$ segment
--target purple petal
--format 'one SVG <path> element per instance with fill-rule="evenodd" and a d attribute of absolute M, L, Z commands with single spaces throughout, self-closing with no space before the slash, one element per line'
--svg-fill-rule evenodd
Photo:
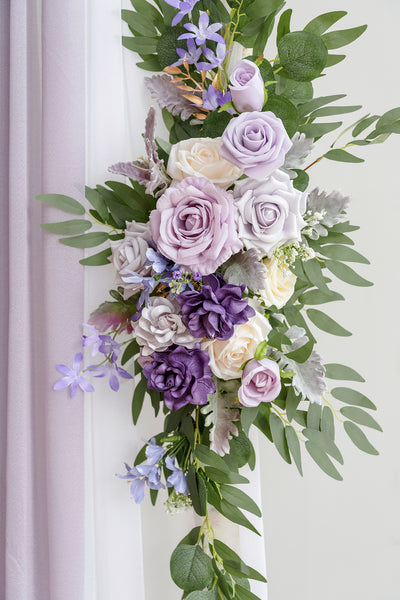
<path fill-rule="evenodd" d="M 109 382 L 110 388 L 114 391 L 118 391 L 119 389 L 119 381 L 117 376 L 113 373 L 111 373 L 109 378 Z"/>
<path fill-rule="evenodd" d="M 81 365 L 83 361 L 83 355 L 82 353 L 78 353 L 76 354 L 75 354 L 73 362 L 73 370 L 77 373 L 78 373 L 81 367 Z"/>
<path fill-rule="evenodd" d="M 53 389 L 55 391 L 63 389 L 70 385 L 70 381 L 68 379 L 64 378 L 63 378 L 59 380 L 54 384 Z"/>
<path fill-rule="evenodd" d="M 57 365 L 56 364 L 56 369 L 61 373 L 69 376 L 74 374 L 72 370 L 68 366 L 61 364 Z"/>
<path fill-rule="evenodd" d="M 70 396 L 71 398 L 74 397 L 78 389 L 78 385 L 77 381 L 73 381 L 71 384 L 70 391 Z"/>

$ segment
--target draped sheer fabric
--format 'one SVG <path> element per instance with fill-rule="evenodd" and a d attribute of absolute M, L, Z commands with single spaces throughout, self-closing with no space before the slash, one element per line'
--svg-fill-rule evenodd
<path fill-rule="evenodd" d="M 60 218 L 54 210 L 34 201 L 34 195 L 52 191 L 81 197 L 84 181 L 84 6 L 81 0 L 71 0 L 67 3 L 56 0 L 13 0 L 0 2 L 0 128 L 0 176 L 1 188 L 0 244 L 1 286 L 0 290 L 1 380 L 0 468 L 1 498 L 0 540 L 1 548 L 0 595 L 4 600 L 80 600 L 83 596 L 83 424 L 82 398 L 58 397 L 51 388 L 58 375 L 54 367 L 56 362 L 68 362 L 73 355 L 83 311 L 83 272 L 78 262 L 80 252 L 68 249 L 40 229 L 39 223 Z"/>

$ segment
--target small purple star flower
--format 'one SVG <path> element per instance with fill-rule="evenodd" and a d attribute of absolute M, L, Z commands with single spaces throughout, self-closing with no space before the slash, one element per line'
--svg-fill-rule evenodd
<path fill-rule="evenodd" d="M 196 65 L 199 60 L 202 53 L 202 47 L 197 48 L 194 40 L 191 38 L 187 40 L 187 50 L 181 48 L 177 48 L 176 51 L 179 57 L 179 60 L 170 66 L 180 66 L 186 61 L 189 65 L 193 64 Z"/>
<path fill-rule="evenodd" d="M 224 94 L 222 90 L 218 89 L 218 90 L 211 84 L 208 89 L 203 91 L 203 108 L 210 110 L 215 110 L 218 108 L 231 101 L 231 94 L 229 91 Z"/>
<path fill-rule="evenodd" d="M 216 32 L 222 28 L 222 23 L 215 23 L 209 26 L 209 15 L 205 12 L 201 12 L 199 19 L 199 23 L 198 27 L 191 23 L 184 24 L 185 29 L 187 29 L 189 33 L 185 33 L 178 37 L 178 40 L 193 38 L 198 46 L 202 46 L 209 40 L 225 45 L 223 37 Z"/>
<path fill-rule="evenodd" d="M 138 300 L 137 305 L 138 308 L 144 304 L 148 304 L 150 294 L 154 289 L 156 285 L 155 278 L 151 277 L 142 276 L 135 272 L 126 269 L 126 272 L 130 275 L 121 279 L 126 283 L 141 283 L 143 286 L 143 290 Z"/>
<path fill-rule="evenodd" d="M 172 26 L 176 25 L 182 20 L 185 15 L 190 13 L 199 0 L 165 0 L 167 4 L 179 10 L 178 14 L 173 18 L 172 22 Z"/>
<path fill-rule="evenodd" d="M 100 335 L 99 337 L 101 341 L 99 348 L 99 352 L 106 356 L 110 355 L 109 359 L 112 363 L 116 362 L 116 361 L 121 351 L 120 344 L 107 335 Z"/>
<path fill-rule="evenodd" d="M 197 68 L 202 71 L 207 71 L 219 67 L 224 61 L 230 49 L 227 53 L 225 43 L 218 43 L 215 54 L 211 49 L 204 47 L 203 49 L 203 53 L 205 57 L 210 63 L 202 62 L 198 62 Z"/>
<path fill-rule="evenodd" d="M 131 468 L 126 462 L 125 465 L 127 472 L 125 475 L 116 474 L 117 477 L 131 481 L 130 492 L 131 498 L 134 498 L 135 503 L 139 504 L 144 500 L 145 488 L 146 483 L 150 489 L 158 490 L 166 487 L 160 482 L 160 476 L 161 474 L 160 469 L 153 465 L 142 464 Z"/>
<path fill-rule="evenodd" d="M 89 367 L 92 373 L 99 373 L 93 376 L 97 378 L 108 376 L 110 388 L 114 391 L 119 391 L 119 383 L 118 376 L 127 379 L 132 379 L 133 377 L 126 371 L 120 367 L 116 363 L 108 362 L 104 365 L 93 367 Z"/>
<path fill-rule="evenodd" d="M 179 493 L 186 495 L 188 495 L 189 492 L 186 477 L 183 471 L 180 467 L 175 464 L 175 457 L 167 456 L 165 460 L 165 465 L 172 473 L 167 479 L 167 487 L 173 487 Z"/>
<path fill-rule="evenodd" d="M 151 442 L 146 442 L 147 446 L 145 452 L 147 459 L 147 464 L 154 465 L 158 463 L 164 455 L 165 449 L 161 446 L 157 445 L 154 437 L 149 441 Z"/>
<path fill-rule="evenodd" d="M 98 332 L 94 326 L 87 324 L 83 324 L 83 327 L 87 329 L 90 333 L 90 335 L 83 335 L 83 339 L 82 344 L 83 347 L 92 346 L 92 356 L 95 356 L 99 351 L 99 349 L 102 343 Z"/>
<path fill-rule="evenodd" d="M 93 386 L 87 381 L 81 371 L 83 361 L 83 357 L 82 353 L 77 353 L 74 357 L 72 369 L 67 366 L 62 364 L 56 365 L 57 370 L 65 376 L 56 382 L 53 387 L 54 390 L 60 390 L 70 386 L 70 395 L 71 399 L 76 393 L 79 386 L 84 391 L 89 392 L 93 392 L 94 390 Z"/>

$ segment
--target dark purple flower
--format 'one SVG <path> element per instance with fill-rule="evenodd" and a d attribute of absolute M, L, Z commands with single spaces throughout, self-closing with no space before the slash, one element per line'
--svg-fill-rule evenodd
<path fill-rule="evenodd" d="M 190 349 L 180 346 L 175 347 L 174 349 L 161 352 L 154 352 L 153 361 L 144 366 L 143 373 L 148 380 L 147 384 L 149 389 L 164 393 L 164 401 L 169 410 L 176 410 L 187 404 L 203 405 L 208 402 L 207 394 L 215 392 L 215 386 L 209 364 L 209 358 L 208 353 L 200 349 L 200 345 L 196 344 L 194 348 Z"/>
<path fill-rule="evenodd" d="M 59 390 L 70 386 L 70 396 L 71 398 L 76 394 L 78 386 L 84 391 L 89 392 L 93 392 L 94 390 L 93 386 L 85 380 L 85 376 L 83 375 L 81 370 L 83 359 L 82 353 L 77 353 L 74 357 L 72 369 L 64 364 L 60 364 L 56 365 L 57 370 L 65 376 L 56 382 L 53 387 L 54 390 Z"/>
<path fill-rule="evenodd" d="M 189 33 L 185 33 L 178 37 L 178 40 L 193 38 L 198 46 L 202 46 L 208 40 L 214 41 L 225 45 L 224 38 L 216 32 L 222 28 L 222 23 L 215 23 L 209 26 L 209 15 L 205 12 L 201 12 L 199 19 L 199 23 L 198 27 L 191 23 L 185 23 L 184 26 Z"/>
<path fill-rule="evenodd" d="M 175 491 L 182 494 L 187 495 L 189 494 L 188 486 L 185 474 L 181 468 L 175 464 L 175 457 L 167 456 L 165 460 L 165 465 L 172 473 L 167 479 L 167 487 L 174 487 Z"/>
<path fill-rule="evenodd" d="M 194 336 L 200 338 L 205 337 L 211 339 L 227 340 L 234 334 L 234 325 L 246 323 L 255 313 L 254 309 L 248 305 L 248 298 L 242 298 L 245 286 L 228 284 L 220 277 L 211 274 L 203 278 L 203 284 L 200 291 L 186 291 L 177 296 L 182 312 L 182 321 Z"/>
<path fill-rule="evenodd" d="M 231 101 L 231 93 L 229 92 L 224 93 L 222 90 L 218 89 L 218 90 L 211 84 L 208 89 L 203 91 L 203 96 L 202 94 L 203 102 L 203 108 L 210 110 L 215 110 L 218 108 Z"/>

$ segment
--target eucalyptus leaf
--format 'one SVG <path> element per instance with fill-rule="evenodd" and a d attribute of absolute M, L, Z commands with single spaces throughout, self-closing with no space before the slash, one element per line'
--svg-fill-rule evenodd
<path fill-rule="evenodd" d="M 140 347 L 136 339 L 132 339 L 129 343 L 125 348 L 121 360 L 121 365 L 123 365 L 127 363 L 131 358 L 139 353 L 140 349 Z"/>
<path fill-rule="evenodd" d="M 147 390 L 147 381 L 143 376 L 136 386 L 134 392 L 132 400 L 132 406 L 131 408 L 133 424 L 136 425 L 138 421 L 143 405 L 144 400 Z"/>
<path fill-rule="evenodd" d="M 368 287 L 374 284 L 362 277 L 358 274 L 351 268 L 347 265 L 337 261 L 330 260 L 326 260 L 325 263 L 326 268 L 330 271 L 337 277 L 343 281 L 352 285 L 362 287 Z"/>
<path fill-rule="evenodd" d="M 290 453 L 301 476 L 303 475 L 301 460 L 301 451 L 300 444 L 297 433 L 293 427 L 289 425 L 286 425 L 285 430 L 285 434 L 288 447 Z"/>
<path fill-rule="evenodd" d="M 335 31 L 327 33 L 321 36 L 323 42 L 328 50 L 340 48 L 353 42 L 364 33 L 367 28 L 367 25 L 363 25 L 358 27 Z"/>
<path fill-rule="evenodd" d="M 344 300 L 344 297 L 340 294 L 336 292 L 331 292 L 327 294 L 317 289 L 315 290 L 310 290 L 305 292 L 299 296 L 299 302 L 306 305 L 317 305 L 327 303 L 334 301 L 339 301 Z"/>
<path fill-rule="evenodd" d="M 248 479 L 237 473 L 233 472 L 228 473 L 220 470 L 213 467 L 205 467 L 204 471 L 206 475 L 210 480 L 220 484 L 245 484 L 250 483 Z"/>
<path fill-rule="evenodd" d="M 203 589 L 212 583 L 214 573 L 211 558 L 201 549 L 199 545 L 194 546 L 180 544 L 174 551 L 171 557 L 170 566 L 172 579 L 178 587 L 182 589 L 186 592 L 190 592 Z"/>
<path fill-rule="evenodd" d="M 342 126 L 343 122 L 322 123 L 318 123 L 314 122 L 309 124 L 301 125 L 299 129 L 300 133 L 305 133 L 306 136 L 310 138 L 318 138 L 329 133 Z"/>
<path fill-rule="evenodd" d="M 86 231 L 92 227 L 92 222 L 82 219 L 74 219 L 66 221 L 50 223 L 45 223 L 41 224 L 42 228 L 52 233 L 63 235 L 70 235 L 82 233 Z"/>
<path fill-rule="evenodd" d="M 85 266 L 98 266 L 109 265 L 110 263 L 109 257 L 110 257 L 112 253 L 110 248 L 107 248 L 97 253 L 80 260 L 79 263 Z"/>
<path fill-rule="evenodd" d="M 134 52 L 142 54 L 152 54 L 157 52 L 157 39 L 150 37 L 146 37 L 142 36 L 138 37 L 122 36 L 122 45 L 126 48 Z"/>
<path fill-rule="evenodd" d="M 325 105 L 330 104 L 347 96 L 344 94 L 336 94 L 338 95 L 333 95 L 315 98 L 299 106 L 298 109 L 300 117 L 306 116 L 310 114 L 314 111 Z"/>
<path fill-rule="evenodd" d="M 351 248 L 341 245 L 325 245 L 319 249 L 320 253 L 329 258 L 335 260 L 349 262 L 356 262 L 364 264 L 370 264 L 370 261 L 362 255 Z"/>
<path fill-rule="evenodd" d="M 350 153 L 345 150 L 341 149 L 334 149 L 325 153 L 324 157 L 330 160 L 349 163 L 360 163 L 365 161 L 361 158 Z"/>
<path fill-rule="evenodd" d="M 343 459 L 342 455 L 337 447 L 331 438 L 327 436 L 324 432 L 318 431 L 314 429 L 310 429 L 306 428 L 302 432 L 305 437 L 309 439 L 312 443 L 316 445 L 325 453 L 329 455 L 341 464 L 343 464 Z"/>
<path fill-rule="evenodd" d="M 100 245 L 110 238 L 107 233 L 103 232 L 94 232 L 60 239 L 59 241 L 65 245 L 72 247 L 79 248 L 91 248 Z"/>
<path fill-rule="evenodd" d="M 321 311 L 316 309 L 307 309 L 307 315 L 314 325 L 323 331 L 334 335 L 347 337 L 352 335 L 351 333 L 340 325 L 332 318 Z"/>
<path fill-rule="evenodd" d="M 322 412 L 322 405 L 315 403 L 310 403 L 307 413 L 307 428 L 315 430 L 319 430 Z"/>
<path fill-rule="evenodd" d="M 354 406 L 341 407 L 340 411 L 346 418 L 357 423 L 357 424 L 369 427 L 377 430 L 378 431 L 382 431 L 381 427 L 373 417 L 362 409 Z"/>
<path fill-rule="evenodd" d="M 327 455 L 318 445 L 311 441 L 306 441 L 305 446 L 307 450 L 311 457 L 322 470 L 328 475 L 334 479 L 342 482 L 343 478 Z"/>
<path fill-rule="evenodd" d="M 221 485 L 220 491 L 224 499 L 233 504 L 261 518 L 261 511 L 258 506 L 251 497 L 241 490 L 232 486 L 226 485 Z"/>
<path fill-rule="evenodd" d="M 292 79 L 300 81 L 310 81 L 319 76 L 325 67 L 328 53 L 325 45 L 320 37 L 308 31 L 300 31 L 287 34 L 279 40 L 278 49 L 280 63 L 289 74 Z"/>
<path fill-rule="evenodd" d="M 320 35 L 324 33 L 333 25 L 342 18 L 347 15 L 347 11 L 334 11 L 319 15 L 313 19 L 304 27 L 304 31 L 309 31 L 317 35 Z"/>
<path fill-rule="evenodd" d="M 87 186 L 85 186 L 85 194 L 86 198 L 90 203 L 99 215 L 103 222 L 106 223 L 109 215 L 107 207 L 105 202 L 103 198 L 98 191 Z"/>
<path fill-rule="evenodd" d="M 36 200 L 49 205 L 54 206 L 59 209 L 63 211 L 68 213 L 82 215 L 85 213 L 85 209 L 82 204 L 77 201 L 71 197 L 59 194 L 44 194 L 35 196 Z"/>
<path fill-rule="evenodd" d="M 366 380 L 353 369 L 345 365 L 334 363 L 325 365 L 326 372 L 325 373 L 325 377 L 330 379 L 339 380 L 343 380 L 363 382 Z"/>
<path fill-rule="evenodd" d="M 374 455 L 378 455 L 379 453 L 369 441 L 366 436 L 364 432 L 354 423 L 350 421 L 344 421 L 344 428 L 347 434 L 355 445 L 361 450 L 369 454 Z"/>
<path fill-rule="evenodd" d="M 322 411 L 322 415 L 320 427 L 321 431 L 329 438 L 334 441 L 335 433 L 334 416 L 332 411 L 329 406 L 324 406 Z"/>
<path fill-rule="evenodd" d="M 206 446 L 198 444 L 194 451 L 194 455 L 200 462 L 204 464 L 215 468 L 221 471 L 228 473 L 231 472 L 229 468 L 226 464 L 222 457 L 217 454 L 212 450 Z"/>
<path fill-rule="evenodd" d="M 340 55 L 328 54 L 326 65 L 326 68 L 334 66 L 337 64 L 338 64 L 343 61 L 346 57 L 346 55 Z"/>
<path fill-rule="evenodd" d="M 228 502 L 223 498 L 220 503 L 220 507 L 219 510 L 223 516 L 235 523 L 245 527 L 258 535 L 261 535 L 258 531 L 245 515 L 234 505 Z"/>
<path fill-rule="evenodd" d="M 290 455 L 286 439 L 284 425 L 282 421 L 278 415 L 272 412 L 270 416 L 269 422 L 273 441 L 279 453 L 286 462 L 290 463 L 291 461 Z"/>
<path fill-rule="evenodd" d="M 290 423 L 293 419 L 298 406 L 301 400 L 301 396 L 297 395 L 293 387 L 291 386 L 288 391 L 286 399 L 286 415 Z"/>
<path fill-rule="evenodd" d="M 376 406 L 365 395 L 358 391 L 349 388 L 343 387 L 336 387 L 330 392 L 334 397 L 344 403 L 363 407 L 372 410 L 376 410 Z"/>

